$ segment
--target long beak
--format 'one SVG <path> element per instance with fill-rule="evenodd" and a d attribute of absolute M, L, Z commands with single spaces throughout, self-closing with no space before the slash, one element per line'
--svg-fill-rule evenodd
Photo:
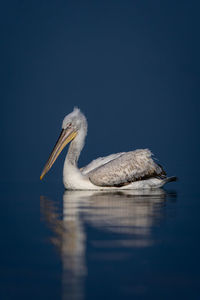
<path fill-rule="evenodd" d="M 41 174 L 40 179 L 41 181 L 45 175 L 50 169 L 56 160 L 59 155 L 67 144 L 75 138 L 77 134 L 77 132 L 72 129 L 62 129 L 62 130 L 58 139 L 49 157 Z"/>

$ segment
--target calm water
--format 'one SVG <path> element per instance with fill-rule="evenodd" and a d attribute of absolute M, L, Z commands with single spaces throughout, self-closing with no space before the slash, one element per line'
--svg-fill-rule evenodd
<path fill-rule="evenodd" d="M 92 299 L 200 299 L 199 288 L 200 281 L 199 260 L 199 204 L 198 193 L 193 192 L 189 195 L 185 192 L 158 190 L 150 192 L 98 192 L 64 191 L 62 185 L 41 184 L 5 184 L 1 186 L 1 295 L 1 299 Z"/>
<path fill-rule="evenodd" d="M 0 18 L 2 24 L 0 53 L 1 61 L 1 142 L 0 153 L 1 161 L 0 186 L 0 300 L 108 300 L 150 299 L 155 300 L 200 299 L 200 224 L 199 220 L 200 202 L 199 176 L 200 136 L 200 41 L 199 37 L 200 23 L 200 1 L 156 1 L 101 1 L 40 1 L 9 0 L 1 1 Z M 88 137 L 79 161 L 79 166 L 84 166 L 97 157 L 142 148 L 150 148 L 170 176 L 177 175 L 180 180 L 150 194 L 118 193 L 65 192 L 61 181 L 64 151 L 44 180 L 39 183 L 39 176 L 60 132 L 62 121 L 65 115 L 71 112 L 74 106 L 79 106 L 88 119 Z"/>

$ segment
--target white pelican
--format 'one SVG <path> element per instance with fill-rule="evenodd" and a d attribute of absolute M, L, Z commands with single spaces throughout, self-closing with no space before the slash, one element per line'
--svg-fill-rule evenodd
<path fill-rule="evenodd" d="M 68 143 L 71 142 L 64 164 L 63 175 L 63 181 L 66 189 L 75 190 L 106 190 L 115 189 L 119 190 L 126 189 L 151 189 L 158 188 L 171 181 L 175 181 L 177 177 L 171 177 L 167 178 L 164 169 L 158 164 L 156 164 L 152 158 L 152 153 L 147 149 L 139 149 L 134 151 L 117 153 L 105 157 L 101 157 L 93 161 L 83 168 L 79 169 L 77 165 L 78 159 L 82 150 L 87 132 L 87 121 L 85 116 L 78 108 L 74 108 L 73 112 L 67 115 L 64 119 L 62 125 L 62 130 L 57 142 L 41 174 L 40 179 L 42 179 L 52 166 L 61 152 Z"/>

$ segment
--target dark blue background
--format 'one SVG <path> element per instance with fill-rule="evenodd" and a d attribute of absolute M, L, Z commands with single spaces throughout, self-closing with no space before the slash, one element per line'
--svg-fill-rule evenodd
<path fill-rule="evenodd" d="M 137 148 L 150 148 L 171 175 L 177 175 L 187 184 L 189 180 L 195 181 L 198 175 L 199 137 L 199 70 L 200 64 L 199 55 L 200 51 L 199 36 L 199 7 L 199 1 L 50 1 L 8 1 L 1 4 L 1 20 L 3 27 L 1 54 L 2 88 L 1 139 L 2 143 L 1 152 L 2 161 L 0 177 L 1 181 L 38 181 L 41 170 L 59 134 L 62 120 L 76 105 L 86 114 L 89 124 L 88 136 L 85 148 L 80 160 L 80 166 L 97 157 L 120 151 L 126 151 Z M 53 181 L 62 179 L 62 170 L 63 159 L 59 159 L 45 180 Z"/>
<path fill-rule="evenodd" d="M 113 235 L 84 223 L 84 228 L 87 239 L 86 260 L 89 272 L 84 286 L 87 300 L 105 296 L 109 299 L 125 299 L 128 288 L 140 286 L 134 295 L 142 293 L 149 299 L 199 299 L 199 234 L 200 230 L 199 217 L 199 164 L 200 144 L 199 140 L 200 52 L 199 34 L 200 28 L 199 10 L 200 6 L 199 1 L 135 1 L 1 1 L 0 12 L 0 22 L 2 23 L 1 50 L 1 149 L 0 195 L 1 199 L 0 222 L 1 234 L 0 247 L 1 251 L 0 290 L 3 299 L 61 299 L 62 263 L 52 244 L 45 241 L 53 234 L 42 219 L 40 195 L 51 196 L 54 202 L 62 214 L 63 197 L 62 170 L 66 149 L 42 182 L 39 181 L 40 173 L 59 134 L 64 116 L 72 111 L 74 106 L 78 106 L 87 115 L 89 126 L 86 144 L 80 159 L 80 167 L 97 157 L 138 148 L 150 148 L 169 175 L 179 176 L 179 182 L 168 185 L 167 189 L 174 188 L 172 200 L 169 195 L 161 206 L 162 222 L 157 227 L 153 225 L 151 238 L 157 242 L 151 248 L 130 248 L 128 252 L 131 258 L 118 261 L 94 259 L 95 250 L 103 255 L 109 254 L 107 249 L 97 250 L 91 245 L 93 240 L 111 240 Z M 121 281 L 127 285 L 126 291 L 121 288 Z M 112 250 L 115 255 L 118 250 L 124 251 L 124 247 Z"/>

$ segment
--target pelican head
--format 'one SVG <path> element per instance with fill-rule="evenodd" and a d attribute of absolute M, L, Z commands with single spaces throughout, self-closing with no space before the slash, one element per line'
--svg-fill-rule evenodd
<path fill-rule="evenodd" d="M 75 107 L 73 111 L 65 117 L 62 123 L 62 129 L 59 137 L 47 161 L 41 174 L 40 179 L 41 181 L 44 176 L 50 169 L 53 165 L 59 155 L 65 147 L 66 145 L 72 141 L 77 137 L 82 135 L 87 132 L 87 121 L 81 110 Z"/>

